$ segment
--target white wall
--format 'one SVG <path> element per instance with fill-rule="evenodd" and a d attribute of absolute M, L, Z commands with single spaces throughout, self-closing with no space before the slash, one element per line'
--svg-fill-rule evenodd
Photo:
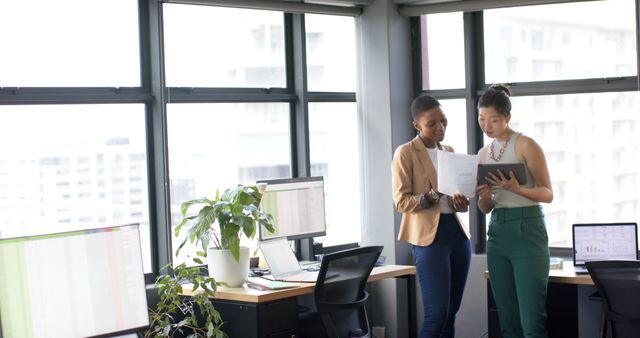
<path fill-rule="evenodd" d="M 465 289 L 462 305 L 457 317 L 456 324 L 456 337 L 467 338 L 474 338 L 487 337 L 488 328 L 487 305 L 487 283 L 484 277 L 484 273 L 487 269 L 486 255 L 473 255 Z"/>
<path fill-rule="evenodd" d="M 392 139 L 393 116 L 391 112 L 395 110 L 406 111 L 411 99 L 410 47 L 409 20 L 399 17 L 395 6 L 387 1 L 375 1 L 373 5 L 367 7 L 362 15 L 357 20 L 357 30 L 358 52 L 360 57 L 358 99 L 360 110 L 360 123 L 362 152 L 363 210 L 362 245 L 384 245 L 384 255 L 389 263 L 396 262 L 395 217 L 391 195 L 391 175 L 390 166 L 394 145 Z M 399 324 L 406 322 L 406 299 L 398 301 L 397 295 L 407 294 L 402 281 L 384 280 L 373 286 L 372 308 L 371 321 L 374 325 L 386 326 L 386 338 L 407 337 L 407 326 Z"/>

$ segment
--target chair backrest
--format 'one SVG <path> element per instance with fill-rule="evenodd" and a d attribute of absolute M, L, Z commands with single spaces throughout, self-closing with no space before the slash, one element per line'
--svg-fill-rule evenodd
<path fill-rule="evenodd" d="M 607 320 L 611 322 L 611 326 L 613 337 L 617 338 L 638 337 L 640 333 L 640 261 L 587 261 L 586 266 L 604 302 L 604 311 Z"/>
<path fill-rule="evenodd" d="M 328 337 L 347 337 L 350 331 L 361 330 L 363 335 L 370 335 L 368 322 L 365 309 L 365 302 L 368 297 L 365 287 L 370 274 L 375 265 L 378 258 L 383 250 L 383 246 L 371 246 L 349 249 L 329 254 L 323 257 L 314 293 L 317 310 L 321 317 Z"/>

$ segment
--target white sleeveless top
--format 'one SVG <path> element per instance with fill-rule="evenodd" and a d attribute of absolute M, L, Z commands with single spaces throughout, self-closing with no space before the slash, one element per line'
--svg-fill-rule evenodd
<path fill-rule="evenodd" d="M 522 133 L 514 132 L 510 138 L 504 152 L 497 162 L 489 156 L 491 144 L 486 147 L 484 162 L 488 164 L 503 163 L 524 163 L 527 183 L 521 186 L 528 188 L 532 188 L 536 185 L 533 177 L 528 169 L 526 161 L 521 161 L 516 157 L 515 146 L 517 139 Z M 525 207 L 539 205 L 539 203 L 537 202 L 499 187 L 493 187 L 492 191 L 494 195 L 494 208 L 508 208 Z M 504 143 L 494 139 L 494 157 L 498 157 Z"/>

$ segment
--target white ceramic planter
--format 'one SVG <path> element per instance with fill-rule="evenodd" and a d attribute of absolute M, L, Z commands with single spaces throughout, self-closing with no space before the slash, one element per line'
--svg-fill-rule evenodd
<path fill-rule="evenodd" d="M 225 282 L 231 287 L 239 287 L 244 283 L 247 278 L 249 267 L 249 247 L 240 247 L 239 263 L 234 259 L 231 253 L 231 251 L 214 248 L 208 248 L 207 253 L 207 259 L 209 274 L 209 276 L 215 278 L 216 281 Z"/>

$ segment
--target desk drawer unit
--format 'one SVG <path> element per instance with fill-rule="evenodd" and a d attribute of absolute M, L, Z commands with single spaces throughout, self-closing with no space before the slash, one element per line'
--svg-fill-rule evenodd
<path fill-rule="evenodd" d="M 262 303 L 255 303 L 232 301 L 214 301 L 215 306 L 225 323 L 222 329 L 231 338 L 297 338 L 297 298 L 293 297 L 275 301 Z"/>
<path fill-rule="evenodd" d="M 279 333 L 282 331 L 290 331 L 297 327 L 298 317 L 298 298 L 289 298 L 281 300 L 265 303 L 258 304 L 258 324 L 260 332 L 263 332 L 268 334 Z M 289 334 L 287 338 L 292 337 Z M 271 337 L 269 334 L 267 337 Z M 277 337 L 281 337 L 279 334 Z"/>

